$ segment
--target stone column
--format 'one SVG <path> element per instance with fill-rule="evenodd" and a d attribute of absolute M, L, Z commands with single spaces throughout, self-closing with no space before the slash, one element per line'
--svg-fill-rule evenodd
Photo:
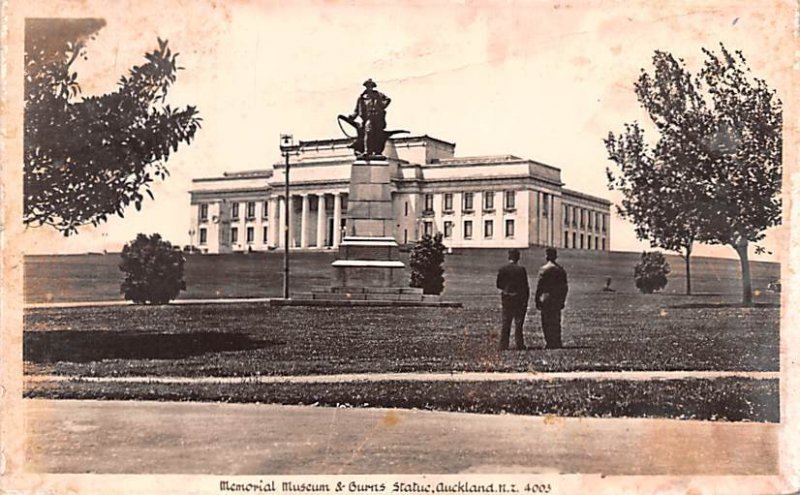
<path fill-rule="evenodd" d="M 307 248 L 308 246 L 309 203 L 309 194 L 304 194 L 301 199 L 302 203 L 301 217 L 300 222 L 300 248 Z"/>
<path fill-rule="evenodd" d="M 317 194 L 317 214 L 316 237 L 316 246 L 319 248 L 323 248 L 325 244 L 325 221 L 326 217 L 325 212 L 325 194 Z"/>
<path fill-rule="evenodd" d="M 280 224 L 279 211 L 279 202 L 277 197 L 270 197 L 269 200 L 268 224 L 269 234 L 269 245 L 274 246 L 278 246 L 282 226 Z"/>
<path fill-rule="evenodd" d="M 342 201 L 340 193 L 334 193 L 334 217 L 333 240 L 333 247 L 338 247 L 340 243 L 341 239 L 341 229 L 342 207 Z"/>
<path fill-rule="evenodd" d="M 275 230 L 277 234 L 278 239 L 275 246 L 282 246 L 285 248 L 284 236 L 284 232 L 286 221 L 286 198 L 283 196 L 278 196 L 277 199 L 279 213 L 278 217 L 279 221 L 279 225 L 277 225 Z"/>
<path fill-rule="evenodd" d="M 287 210 L 286 210 L 289 217 L 289 244 L 291 248 L 296 247 L 295 237 L 296 231 L 294 224 L 294 195 L 290 195 L 286 204 Z"/>

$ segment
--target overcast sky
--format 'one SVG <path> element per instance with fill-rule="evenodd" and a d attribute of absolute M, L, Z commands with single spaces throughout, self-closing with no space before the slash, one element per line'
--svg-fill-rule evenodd
<path fill-rule="evenodd" d="M 167 38 L 183 67 L 167 101 L 173 105 L 197 105 L 204 123 L 192 145 L 182 147 L 168 162 L 171 177 L 154 185 L 155 201 L 147 200 L 139 214 L 133 210 L 99 228 L 84 228 L 77 237 L 65 239 L 47 228 L 29 229 L 24 238 L 27 252 L 76 252 L 117 250 L 139 232 L 158 232 L 176 244 L 188 244 L 190 179 L 270 166 L 279 160 L 278 135 L 285 132 L 300 140 L 340 137 L 335 115 L 350 111 L 365 79 L 371 76 L 392 100 L 387 126 L 456 142 L 456 156 L 511 154 L 558 166 L 567 187 L 619 202 L 619 196 L 608 191 L 604 168 L 609 164 L 602 140 L 609 131 L 620 132 L 625 121 L 646 120 L 632 90 L 641 68 L 649 68 L 654 50 L 666 50 L 683 59 L 692 70 L 701 67 L 702 47 L 715 48 L 722 41 L 728 48 L 742 50 L 756 76 L 766 79 L 786 102 L 791 64 L 791 16 L 779 15 L 765 2 L 655 2 L 651 6 L 629 2 L 439 2 L 386 2 L 369 6 L 349 2 L 257 3 L 196 1 L 174 2 L 77 2 L 66 8 L 30 7 L 29 16 L 105 17 L 107 24 L 88 46 L 88 59 L 75 65 L 84 94 L 111 92 L 122 74 L 156 46 L 156 37 Z M 612 250 L 640 250 L 647 245 L 636 241 L 632 226 L 612 214 Z M 776 260 L 784 229 L 774 229 L 763 244 L 777 254 L 761 258 Z M 736 257 L 730 246 L 696 248 L 697 255 Z"/>

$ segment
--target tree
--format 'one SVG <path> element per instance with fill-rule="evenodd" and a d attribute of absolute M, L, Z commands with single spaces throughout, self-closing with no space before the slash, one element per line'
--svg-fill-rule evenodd
<path fill-rule="evenodd" d="M 33 226 L 49 225 L 66 235 L 76 233 L 79 226 L 88 224 L 97 225 L 113 214 L 123 217 L 125 208 L 132 204 L 140 210 L 145 193 L 154 198 L 149 184 L 156 178 L 164 179 L 168 174 L 166 161 L 182 142 L 190 143 L 201 123 L 194 106 L 176 109 L 164 104 L 169 87 L 176 81 L 177 54 L 172 52 L 165 40 L 158 40 L 158 48 L 144 56 L 148 62 L 130 69 L 128 76 L 123 76 L 116 91 L 105 95 L 78 97 L 80 90 L 77 73 L 72 70 L 73 63 L 80 57 L 86 58 L 85 44 L 105 23 L 97 19 L 27 19 L 26 24 L 25 49 L 24 161 L 24 223 Z"/>
<path fill-rule="evenodd" d="M 703 123 L 702 101 L 697 80 L 669 53 L 657 51 L 653 57 L 654 75 L 643 71 L 635 85 L 635 92 L 642 107 L 646 110 L 660 137 L 653 148 L 646 143 L 643 130 L 637 122 L 626 124 L 624 132 L 616 136 L 610 132 L 605 142 L 610 158 L 617 166 L 617 174 L 607 167 L 609 187 L 623 192 L 623 203 L 617 210 L 621 217 L 631 220 L 635 225 L 637 238 L 649 240 L 651 246 L 677 252 L 685 260 L 686 282 L 686 294 L 691 294 L 691 256 L 694 244 L 700 239 L 704 220 L 699 192 L 703 186 L 696 170 L 700 165 L 691 145 L 691 137 L 702 133 Z"/>
<path fill-rule="evenodd" d="M 643 293 L 649 294 L 664 288 L 668 284 L 667 276 L 670 272 L 670 267 L 665 257 L 661 252 L 654 251 L 652 252 L 642 252 L 641 261 L 635 266 L 634 273 L 635 286 Z"/>
<path fill-rule="evenodd" d="M 443 266 L 445 255 L 445 247 L 442 241 L 443 236 L 440 232 L 433 237 L 427 234 L 413 246 L 410 256 L 410 265 L 412 270 L 411 277 L 411 287 L 423 288 L 423 294 L 441 294 L 444 288 L 444 270 Z"/>
<path fill-rule="evenodd" d="M 708 166 L 704 167 L 703 214 L 708 220 L 703 236 L 705 243 L 730 245 L 741 259 L 743 304 L 752 304 L 752 288 L 748 257 L 749 244 L 763 240 L 765 230 L 781 223 L 782 137 L 782 105 L 774 90 L 770 89 L 764 80 L 752 77 L 744 57 L 739 50 L 732 54 L 721 45 L 721 55 L 705 50 L 706 58 L 700 77 L 707 87 L 708 101 L 708 121 L 707 132 L 699 138 L 696 144 Z M 757 247 L 757 253 L 764 249 Z"/>
<path fill-rule="evenodd" d="M 609 170 L 609 186 L 621 190 L 625 198 L 619 212 L 634 222 L 639 237 L 649 239 L 652 245 L 679 252 L 686 261 L 688 294 L 690 290 L 690 258 L 693 242 L 732 245 L 741 259 L 744 304 L 752 303 L 752 295 L 747 251 L 749 243 L 762 239 L 767 228 L 780 223 L 781 139 L 781 103 L 763 80 L 751 78 L 743 54 L 732 54 L 721 45 L 721 57 L 707 49 L 704 67 L 696 76 L 688 72 L 682 60 L 677 60 L 669 53 L 657 51 L 653 57 L 654 75 L 643 71 L 635 87 L 638 99 L 649 115 L 660 137 L 655 148 L 648 147 L 638 123 L 628 124 L 620 135 L 609 134 L 606 143 L 610 158 L 620 168 L 617 176 Z"/>
<path fill-rule="evenodd" d="M 175 299 L 186 286 L 184 279 L 184 259 L 180 250 L 174 249 L 171 243 L 163 240 L 159 234 L 154 234 L 148 237 L 144 234 L 138 234 L 136 239 L 125 245 L 121 254 L 120 270 L 125 273 L 125 278 L 121 285 L 121 290 L 126 300 L 131 300 L 135 303 L 167 304 L 170 300 Z"/>

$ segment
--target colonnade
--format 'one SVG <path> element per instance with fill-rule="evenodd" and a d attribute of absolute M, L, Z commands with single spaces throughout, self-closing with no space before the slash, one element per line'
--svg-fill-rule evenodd
<path fill-rule="evenodd" d="M 343 197 L 346 193 L 302 193 L 290 195 L 290 212 L 295 212 L 298 199 L 300 203 L 299 223 L 290 216 L 289 231 L 289 241 L 291 247 L 307 248 L 312 247 L 338 247 L 341 242 L 342 236 Z M 285 195 L 278 195 L 269 198 L 269 220 L 272 227 L 269 232 L 270 236 L 269 242 L 270 246 L 284 247 L 284 237 L 283 233 L 287 214 Z M 329 232 L 328 225 L 329 216 L 326 207 L 326 197 L 333 197 L 333 224 L 332 233 Z M 316 198 L 316 214 L 315 229 L 311 229 L 312 208 L 312 197 Z"/>

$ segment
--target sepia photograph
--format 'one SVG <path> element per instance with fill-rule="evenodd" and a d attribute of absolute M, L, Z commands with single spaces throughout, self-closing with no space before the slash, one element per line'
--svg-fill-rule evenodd
<path fill-rule="evenodd" d="M 562 494 L 581 493 L 779 494 L 799 491 L 796 400 L 797 236 L 791 227 L 796 197 L 798 5 L 790 1 L 383 1 L 47 0 L 32 2 L 9 0 L 1 5 L 2 213 L 0 491 L 10 493 L 443 493 Z"/>

